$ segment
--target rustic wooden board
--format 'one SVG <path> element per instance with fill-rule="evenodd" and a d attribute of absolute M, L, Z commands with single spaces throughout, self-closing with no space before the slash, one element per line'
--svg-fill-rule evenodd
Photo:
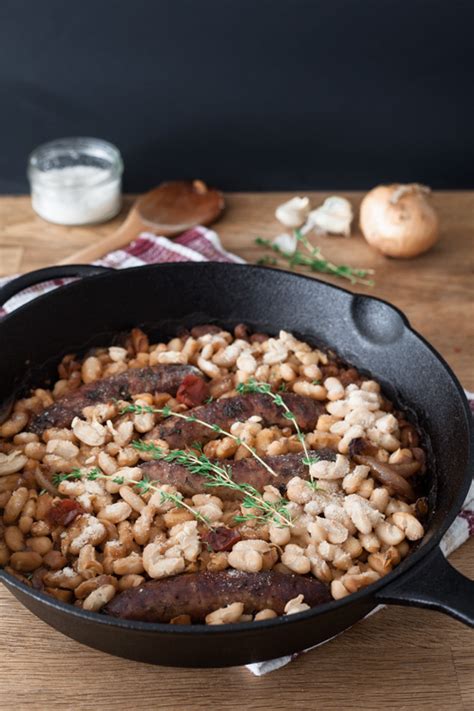
<path fill-rule="evenodd" d="M 237 709 L 243 707 L 255 709 L 365 709 L 369 711 L 408 709 L 466 711 L 474 709 L 474 649 L 471 632 L 455 621 L 435 613 L 406 608 L 388 608 L 311 653 L 302 656 L 288 666 L 268 676 L 256 679 L 244 668 L 196 671 L 160 668 L 118 659 L 83 647 L 46 626 L 18 604 L 4 588 L 0 586 L 0 636 L 2 652 L 0 679 L 0 709 L 8 711 L 15 709 L 114 709 L 118 707 L 173 710 L 199 708 Z M 389 300 L 406 312 L 411 323 L 442 353 L 466 387 L 474 390 L 473 346 L 474 340 L 474 316 L 472 280 L 474 217 L 474 192 L 444 192 L 435 194 L 434 202 L 442 221 L 442 240 L 429 254 L 407 262 L 388 260 L 372 251 L 358 235 L 354 239 L 324 238 L 319 241 L 332 260 L 376 269 L 376 287 L 359 289 Z M 50 225 L 34 215 L 27 197 L 1 197 L 0 202 L 0 275 L 37 268 L 53 263 L 115 229 L 122 219 L 132 199 L 128 198 L 122 215 L 106 225 L 77 228 Z M 273 217 L 274 209 L 288 194 L 234 194 L 226 196 L 228 210 L 216 228 L 226 248 L 253 262 L 261 256 L 261 250 L 254 245 L 255 236 L 271 237 L 281 231 Z M 474 578 L 474 543 L 472 539 L 451 557 L 452 563 L 467 575 Z M 313 193 L 312 200 L 317 205 L 330 193 Z M 346 193 L 356 206 L 362 196 L 358 193 Z"/>

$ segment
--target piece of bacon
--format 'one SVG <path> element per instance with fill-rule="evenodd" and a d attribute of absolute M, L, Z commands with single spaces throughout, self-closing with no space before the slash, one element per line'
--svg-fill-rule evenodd
<path fill-rule="evenodd" d="M 193 408 L 202 404 L 210 396 L 209 386 L 202 378 L 194 374 L 187 374 L 181 383 L 177 391 L 176 398 L 179 402 L 185 404 L 188 408 Z"/>
<path fill-rule="evenodd" d="M 241 540 L 241 534 L 235 529 L 230 529 L 225 526 L 221 526 L 209 532 L 201 537 L 204 544 L 210 547 L 215 552 L 226 551 L 231 550 L 234 544 Z"/>
<path fill-rule="evenodd" d="M 50 524 L 54 526 L 61 526 L 68 527 L 77 517 L 85 512 L 82 506 L 75 500 L 66 498 L 55 503 L 49 510 L 47 514 L 47 518 Z"/>

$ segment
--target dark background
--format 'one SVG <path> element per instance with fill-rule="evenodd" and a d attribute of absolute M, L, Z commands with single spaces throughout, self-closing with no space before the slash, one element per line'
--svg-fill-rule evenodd
<path fill-rule="evenodd" d="M 125 189 L 132 191 L 144 190 L 167 178 L 200 177 L 225 189 L 367 188 L 384 181 L 420 181 L 439 188 L 474 187 L 473 37 L 474 0 L 143 0 L 1 0 L 0 11 L 0 192 L 26 192 L 25 172 L 28 153 L 41 142 L 68 135 L 90 135 L 106 138 L 119 146 L 125 160 Z"/>

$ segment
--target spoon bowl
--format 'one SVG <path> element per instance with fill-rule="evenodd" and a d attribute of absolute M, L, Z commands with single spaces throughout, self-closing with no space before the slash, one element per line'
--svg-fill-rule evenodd
<path fill-rule="evenodd" d="M 163 183 L 158 187 L 146 193 L 137 200 L 135 207 L 143 221 L 160 229 L 160 233 L 164 236 L 171 236 L 189 229 L 197 224 L 208 225 L 217 219 L 224 207 L 224 201 L 221 193 L 214 189 L 209 189 L 202 181 L 197 180 L 193 181 L 176 181 Z"/>

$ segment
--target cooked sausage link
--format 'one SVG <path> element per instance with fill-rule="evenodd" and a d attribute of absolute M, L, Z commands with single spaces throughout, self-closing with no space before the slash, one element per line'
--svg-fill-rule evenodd
<path fill-rule="evenodd" d="M 191 373 L 203 377 L 201 372 L 193 366 L 181 365 L 158 365 L 144 368 L 130 369 L 119 374 L 89 383 L 66 395 L 35 417 L 30 425 L 30 430 L 38 434 L 51 427 L 69 427 L 75 416 L 81 416 L 84 407 L 98 403 L 105 403 L 115 398 L 120 399 L 128 399 L 133 395 L 145 392 L 165 392 L 174 396 L 184 378 Z"/>
<path fill-rule="evenodd" d="M 218 326 L 214 324 L 202 324 L 192 328 L 190 332 L 193 338 L 199 338 L 205 335 L 215 335 L 219 333 L 223 330 Z"/>
<path fill-rule="evenodd" d="M 246 573 L 235 570 L 227 570 L 213 573 L 208 571 L 199 573 L 182 574 L 174 577 L 150 582 L 123 592 L 115 597 L 104 609 L 108 615 L 119 618 L 152 622 L 167 622 L 179 615 L 190 615 L 192 622 L 203 622 L 207 614 L 214 610 L 234 602 L 243 602 L 245 614 L 253 614 L 264 609 L 271 609 L 283 615 L 286 602 L 302 594 L 305 602 L 311 607 L 331 600 L 328 586 L 315 579 L 297 575 L 266 571 L 258 573 Z"/>
<path fill-rule="evenodd" d="M 233 480 L 239 484 L 246 483 L 250 484 L 262 493 L 265 486 L 270 484 L 276 487 L 281 491 L 285 491 L 287 482 L 295 475 L 305 479 L 309 478 L 309 469 L 303 462 L 303 455 L 299 453 L 291 454 L 262 458 L 275 472 L 277 476 L 273 476 L 262 464 L 253 458 L 247 458 L 236 461 L 226 461 L 226 467 L 230 469 Z M 238 493 L 225 487 L 212 487 L 206 486 L 206 479 L 198 474 L 192 474 L 185 466 L 158 460 L 141 463 L 140 467 L 146 477 L 161 484 L 174 485 L 186 498 L 201 493 L 211 493 L 223 499 L 234 499 L 239 497 Z M 311 454 L 320 459 L 334 460 L 336 455 L 334 451 L 327 449 L 313 450 Z"/>
<path fill-rule="evenodd" d="M 263 425 L 277 425 L 283 428 L 290 424 L 283 408 L 276 405 L 269 395 L 257 393 L 246 395 L 241 395 L 220 400 L 192 409 L 189 414 L 205 422 L 227 429 L 236 421 L 244 421 L 253 416 L 261 416 Z M 219 433 L 194 421 L 185 421 L 180 418 L 172 416 L 159 424 L 147 434 L 146 439 L 165 439 L 172 448 L 180 448 L 197 441 L 202 444 L 218 437 Z M 282 399 L 295 416 L 301 430 L 306 431 L 314 428 L 320 415 L 325 411 L 322 404 L 309 398 L 293 394 L 284 394 Z"/>

